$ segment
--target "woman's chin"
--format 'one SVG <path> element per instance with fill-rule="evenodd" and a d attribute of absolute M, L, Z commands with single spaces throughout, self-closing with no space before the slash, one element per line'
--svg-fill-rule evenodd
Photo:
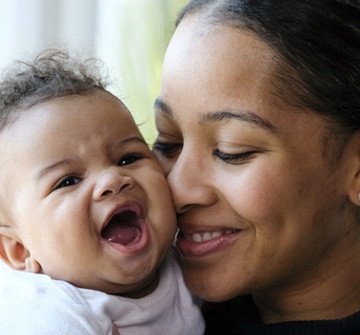
<path fill-rule="evenodd" d="M 220 302 L 228 300 L 235 297 L 239 295 L 239 290 L 234 291 L 234 284 L 229 284 L 228 286 L 224 285 L 224 277 L 220 275 L 213 273 L 202 268 L 196 268 L 189 266 L 184 263 L 182 266 L 184 277 L 185 282 L 188 288 L 197 296 L 204 300 L 211 302 Z"/>

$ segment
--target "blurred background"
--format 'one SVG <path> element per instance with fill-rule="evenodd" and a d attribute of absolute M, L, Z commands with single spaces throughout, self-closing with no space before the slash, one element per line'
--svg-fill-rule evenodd
<path fill-rule="evenodd" d="M 79 54 L 85 58 L 94 57 L 101 58 L 109 72 L 111 85 L 110 89 L 113 93 L 124 101 L 133 114 L 147 142 L 151 145 L 155 136 L 153 117 L 153 103 L 159 91 L 162 61 L 166 47 L 174 30 L 174 24 L 178 11 L 185 5 L 188 0 L 0 0 L 0 70 L 16 59 L 29 59 L 43 49 L 53 47 L 65 48 L 72 54 Z"/>

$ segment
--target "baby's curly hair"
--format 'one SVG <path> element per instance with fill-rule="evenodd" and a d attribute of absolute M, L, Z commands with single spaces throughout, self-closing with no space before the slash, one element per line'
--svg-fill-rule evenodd
<path fill-rule="evenodd" d="M 93 89 L 98 89 L 105 90 L 106 85 L 105 81 L 101 75 L 101 62 L 97 59 L 88 59 L 84 61 L 70 57 L 68 53 L 64 51 L 56 49 L 49 49 L 42 52 L 31 62 L 17 61 L 3 71 L 0 82 L 0 132 L 12 120 L 16 113 L 37 104 L 54 98 L 76 94 L 83 94 Z"/>

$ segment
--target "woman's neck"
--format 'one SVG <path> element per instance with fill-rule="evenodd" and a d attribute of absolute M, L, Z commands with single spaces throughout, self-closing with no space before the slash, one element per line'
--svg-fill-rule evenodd
<path fill-rule="evenodd" d="M 343 254 L 341 259 L 333 260 L 321 267 L 324 269 L 317 269 L 309 280 L 299 281 L 291 286 L 274 289 L 254 294 L 253 298 L 264 323 L 274 323 L 290 321 L 309 320 L 321 320 L 338 319 L 346 317 L 360 311 L 360 242 L 358 242 L 359 248 L 348 254 L 347 256 Z"/>

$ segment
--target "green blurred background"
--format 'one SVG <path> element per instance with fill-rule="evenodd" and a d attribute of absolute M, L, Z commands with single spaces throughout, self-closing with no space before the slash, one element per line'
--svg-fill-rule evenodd
<path fill-rule="evenodd" d="M 153 103 L 159 92 L 160 81 L 162 62 L 167 45 L 174 30 L 176 17 L 180 9 L 185 5 L 188 0 L 122 0 L 122 8 L 118 11 L 119 17 L 118 47 L 120 46 L 118 61 L 119 63 L 118 81 L 120 82 L 118 96 L 123 99 L 125 103 L 131 111 L 145 138 L 149 144 L 153 143 L 155 136 L 155 130 L 153 118 Z"/>

